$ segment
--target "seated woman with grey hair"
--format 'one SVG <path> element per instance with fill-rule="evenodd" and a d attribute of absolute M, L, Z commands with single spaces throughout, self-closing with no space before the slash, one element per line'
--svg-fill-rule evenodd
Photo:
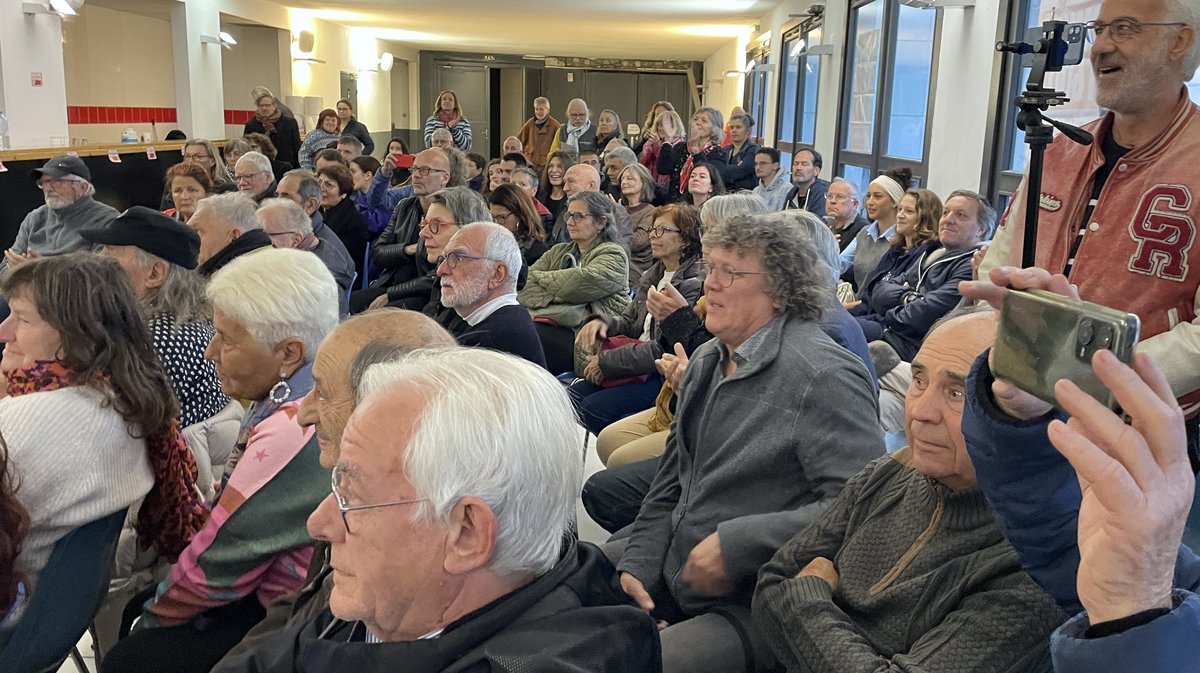
<path fill-rule="evenodd" d="M 566 216 L 567 230 L 571 241 L 554 245 L 530 268 L 525 287 L 518 294 L 518 299 L 534 317 L 549 369 L 553 373 L 567 372 L 573 368 L 575 330 L 589 317 L 596 316 L 607 319 L 620 315 L 628 303 L 628 257 L 621 243 L 611 198 L 598 192 L 586 191 L 569 196 Z"/>
<path fill-rule="evenodd" d="M 461 186 L 442 189 L 429 196 L 425 216 L 420 223 L 418 232 L 419 240 L 416 261 L 420 276 L 392 287 L 371 305 L 372 309 L 384 305 L 424 312 L 452 333 L 460 333 L 465 327 L 455 312 L 442 306 L 440 302 L 440 286 L 436 272 L 439 260 L 450 237 L 462 226 L 476 222 L 492 222 L 492 217 L 489 208 L 481 196 L 468 187 Z"/>
<path fill-rule="evenodd" d="M 301 428 L 296 421 L 300 400 L 313 387 L 312 362 L 318 345 L 338 322 L 338 288 L 330 272 L 318 258 L 305 250 L 272 249 L 236 259 L 213 276 L 206 294 L 213 307 L 215 335 L 205 354 L 216 366 L 223 391 L 232 397 L 252 400 L 207 524 L 185 549 L 152 600 L 148 601 L 135 630 L 112 650 L 104 662 L 104 671 L 208 671 L 264 615 L 267 603 L 300 587 L 312 556 L 312 543 L 305 521 L 328 491 L 329 472 L 319 466 L 317 441 L 312 427 Z"/>

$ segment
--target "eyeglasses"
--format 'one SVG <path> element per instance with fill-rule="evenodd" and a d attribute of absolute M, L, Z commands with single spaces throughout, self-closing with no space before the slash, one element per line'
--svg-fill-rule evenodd
<path fill-rule="evenodd" d="M 492 221 L 498 224 L 503 224 L 505 220 L 513 215 L 510 211 L 502 214 L 492 214 Z"/>
<path fill-rule="evenodd" d="M 418 503 L 427 501 L 427 498 L 406 500 L 375 504 L 361 505 L 347 505 L 347 500 L 339 493 L 339 486 L 345 473 L 340 465 L 334 468 L 331 474 L 331 490 L 347 533 L 351 532 L 346 514 L 351 511 L 372 509 Z"/>
<path fill-rule="evenodd" d="M 447 221 L 425 218 L 420 221 L 419 226 L 421 228 L 427 228 L 431 234 L 437 234 L 442 226 L 451 225 L 457 225 L 457 223 L 453 221 Z"/>
<path fill-rule="evenodd" d="M 667 233 L 680 233 L 681 229 L 669 227 L 659 225 L 649 229 L 650 236 L 656 238 L 664 236 Z"/>
<path fill-rule="evenodd" d="M 586 218 L 592 217 L 590 213 L 569 212 L 565 215 L 565 219 L 570 222 L 580 222 Z"/>
<path fill-rule="evenodd" d="M 57 189 L 74 182 L 78 182 L 81 180 L 75 180 L 68 178 L 42 178 L 37 181 L 37 186 L 43 190 L 49 187 Z"/>
<path fill-rule="evenodd" d="M 299 232 L 288 230 L 289 231 L 275 232 L 276 233 L 267 232 L 267 235 L 272 238 L 279 236 L 292 236 L 298 234 Z"/>
<path fill-rule="evenodd" d="M 211 155 L 207 154 L 188 154 L 184 153 L 183 156 L 183 160 L 188 161 L 197 161 L 211 159 Z"/>
<path fill-rule="evenodd" d="M 701 264 L 708 276 L 713 278 L 722 288 L 727 288 L 731 287 L 734 281 L 739 278 L 744 276 L 763 275 L 763 272 L 751 272 L 735 270 L 727 265 L 713 265 L 709 260 L 702 260 Z"/>
<path fill-rule="evenodd" d="M 235 182 L 239 182 L 248 181 L 252 179 L 257 176 L 264 174 L 267 171 L 259 171 L 252 173 L 239 175 L 235 174 L 234 178 Z"/>
<path fill-rule="evenodd" d="M 1127 18 L 1119 18 L 1111 22 L 1090 21 L 1084 24 L 1090 42 L 1094 42 L 1096 38 L 1107 33 L 1111 40 L 1115 43 L 1121 43 L 1141 33 L 1146 26 L 1165 26 L 1182 27 L 1188 25 L 1182 22 L 1146 23 Z"/>
<path fill-rule="evenodd" d="M 449 175 L 448 171 L 427 166 L 414 166 L 411 167 L 411 172 L 424 177 L 433 172 L 443 173 Z"/>
<path fill-rule="evenodd" d="M 840 203 L 841 202 L 852 200 L 855 198 L 847 195 L 831 193 L 827 193 L 825 197 L 826 200 Z"/>
<path fill-rule="evenodd" d="M 455 270 L 462 261 L 475 260 L 480 260 L 491 259 L 486 257 L 472 255 L 456 251 L 452 251 L 443 256 L 439 257 L 437 265 L 439 266 L 444 262 L 450 270 Z"/>

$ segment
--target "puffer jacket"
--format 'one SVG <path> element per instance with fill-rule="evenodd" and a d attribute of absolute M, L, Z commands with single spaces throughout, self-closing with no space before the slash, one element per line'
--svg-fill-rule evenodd
<path fill-rule="evenodd" d="M 663 356 L 664 348 L 657 340 L 661 331 L 658 321 L 652 321 L 650 340 L 601 352 L 599 356 L 599 366 L 606 379 L 648 374 L 655 372 L 654 361 Z M 648 311 L 646 304 L 649 289 L 658 286 L 665 273 L 665 265 L 660 261 L 656 261 L 642 276 L 636 294 L 623 313 L 608 320 L 607 336 L 622 335 L 637 339 L 642 334 Z M 698 257 L 693 257 L 682 261 L 671 282 L 690 306 L 694 305 L 703 292 L 704 273 Z"/>
<path fill-rule="evenodd" d="M 628 257 L 623 247 L 618 243 L 597 241 L 582 255 L 575 243 L 560 243 L 553 246 L 530 268 L 526 285 L 518 294 L 518 300 L 536 317 L 548 318 L 560 326 L 573 328 L 578 326 L 588 314 L 609 317 L 621 314 L 628 303 Z"/>

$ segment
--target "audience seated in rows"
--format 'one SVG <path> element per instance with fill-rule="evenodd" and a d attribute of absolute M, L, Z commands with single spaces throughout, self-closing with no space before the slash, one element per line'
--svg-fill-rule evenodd
<path fill-rule="evenodd" d="M 524 266 L 516 239 L 507 228 L 493 222 L 473 222 L 457 229 L 444 246 L 436 271 L 440 288 L 440 303 L 453 310 L 460 319 L 448 326 L 461 345 L 489 348 L 521 357 L 541 367 L 546 366 L 543 350 L 530 314 L 517 300 L 518 278 Z"/>
<path fill-rule="evenodd" d="M 285 175 L 281 181 L 277 190 L 277 196 L 288 199 L 301 206 L 310 219 L 313 233 L 322 243 L 323 255 L 340 288 L 349 288 L 353 284 L 355 269 L 353 260 L 345 244 L 334 230 L 326 224 L 324 215 L 321 207 L 323 199 L 322 188 L 318 179 L 313 173 L 303 170 L 294 170 Z"/>
<path fill-rule="evenodd" d="M 563 192 L 568 200 L 574 195 L 584 192 L 602 192 L 600 173 L 594 166 L 581 162 L 566 169 L 563 180 Z M 618 236 L 617 241 L 625 251 L 628 258 L 632 242 L 632 229 L 630 217 L 624 206 L 609 198 L 609 204 L 615 223 L 615 229 Z M 572 241 L 568 230 L 567 209 L 562 209 L 546 242 L 551 245 Z"/>
<path fill-rule="evenodd" d="M 701 261 L 701 225 L 699 211 L 685 204 L 672 204 L 655 209 L 649 241 L 656 262 L 641 276 L 633 299 L 621 314 L 614 316 L 594 316 L 582 325 L 576 335 L 575 370 L 581 378 L 573 383 L 569 389 L 582 423 L 591 433 L 599 435 L 611 423 L 636 412 L 653 406 L 664 381 L 653 364 L 673 345 L 659 341 L 660 328 L 647 304 L 649 298 L 663 291 L 667 285 L 673 286 L 691 307 L 702 293 L 703 276 Z M 645 167 L 635 166 L 644 173 Z"/>
<path fill-rule="evenodd" d="M 570 536 L 579 481 L 577 434 L 563 387 L 543 370 L 514 357 L 480 348 L 415 351 L 397 362 L 371 365 L 364 376 L 333 475 L 333 489 L 308 522 L 314 538 L 330 543 L 334 581 L 328 606 L 313 619 L 291 624 L 239 659 L 219 666 L 218 672 L 310 669 L 336 665 L 370 670 L 381 665 L 431 671 L 502 669 L 516 659 L 536 662 L 541 669 L 607 671 L 661 671 L 655 625 L 610 585 L 611 567 L 595 547 Z M 404 507 L 412 510 L 388 516 L 380 507 Z"/>
<path fill-rule="evenodd" d="M 606 552 L 617 564 L 622 588 L 646 611 L 665 624 L 662 633 L 664 671 L 746 670 L 771 661 L 765 645 L 750 623 L 750 597 L 758 569 L 795 533 L 816 520 L 849 478 L 883 450 L 870 374 L 860 360 L 826 336 L 817 323 L 830 308 L 834 287 L 812 243 L 784 218 L 739 216 L 706 228 L 703 239 L 706 264 L 705 296 L 708 304 L 705 326 L 716 338 L 695 350 L 682 381 L 677 413 L 661 464 L 628 538 L 608 542 Z"/>
<path fill-rule="evenodd" d="M 942 200 L 930 190 L 915 188 L 908 190 L 901 199 L 897 209 L 896 222 L 889 247 L 857 293 L 859 299 L 844 302 L 847 308 L 856 316 L 881 315 L 896 305 L 896 299 L 887 295 L 892 288 L 891 280 L 903 278 L 906 273 L 924 254 L 941 246 L 938 237 L 939 223 L 943 209 Z"/>
<path fill-rule="evenodd" d="M 186 548 L 145 608 L 132 633 L 117 644 L 104 659 L 101 670 L 107 673 L 148 670 L 207 671 L 263 616 L 265 607 L 274 599 L 298 589 L 312 555 L 312 544 L 303 523 L 325 494 L 323 485 L 329 474 L 317 464 L 318 445 L 312 431 L 295 423 L 299 401 L 313 387 L 312 360 L 319 342 L 337 325 L 337 286 L 328 270 L 312 253 L 279 248 L 236 259 L 213 276 L 206 291 L 213 308 L 216 335 L 204 354 L 215 363 L 224 393 L 251 402 L 209 520 Z"/>
<path fill-rule="evenodd" d="M 354 277 L 352 262 L 344 253 L 318 238 L 313 232 L 311 220 L 301 207 L 288 198 L 274 198 L 263 203 L 256 212 L 256 216 L 264 232 L 270 237 L 272 246 L 279 249 L 292 249 L 308 251 L 317 256 L 338 282 L 338 294 L 339 315 L 348 314 L 347 294 L 351 287 L 341 285 Z"/>
<path fill-rule="evenodd" d="M 903 168 L 883 172 L 868 185 L 865 197 L 866 213 L 870 223 L 858 233 L 841 254 L 843 279 L 851 283 L 856 293 L 861 293 L 870 274 L 874 271 L 882 257 L 890 247 L 899 204 L 905 193 L 911 186 L 911 171 Z"/>
<path fill-rule="evenodd" d="M 133 291 L 117 261 L 89 253 L 70 253 L 34 260 L 10 269 L 0 285 L 13 313 L 0 325 L 0 340 L 6 344 L 0 366 L 6 381 L 6 394 L 0 401 L 0 427 L 19 486 L 17 496 L 31 519 L 28 534 L 17 560 L 29 596 L 36 596 L 38 580 L 56 542 L 80 526 L 125 510 L 138 501 L 137 534 L 141 546 L 174 561 L 204 525 L 208 512 L 197 482 L 197 465 L 180 432 L 178 409 L 168 376 L 157 358 L 146 356 L 155 348 Z M 19 610 L 0 632 L 1 646 L 22 617 Z"/>
<path fill-rule="evenodd" d="M 535 202 L 528 190 L 522 188 L 516 180 L 499 187 L 487 196 L 487 202 L 493 221 L 512 232 L 519 246 L 525 267 L 531 267 L 549 248 L 545 242 L 546 234 L 542 220 L 535 207 Z M 517 176 L 527 175 L 518 169 Z"/>
<path fill-rule="evenodd" d="M 612 200 L 598 191 L 581 191 L 572 193 L 564 218 L 570 242 L 556 243 L 530 268 L 525 286 L 518 294 L 519 301 L 534 317 L 548 367 L 556 374 L 573 369 L 574 330 L 590 316 L 598 315 L 606 318 L 622 314 L 628 301 L 628 256 L 620 241 Z M 585 165 L 570 168 L 590 173 L 593 182 L 597 181 L 594 170 Z"/>
<path fill-rule="evenodd" d="M 947 320 L 932 330 L 913 362 L 914 379 L 906 400 L 907 447 L 872 462 L 852 479 L 816 521 L 785 544 L 761 570 L 754 598 L 754 623 L 787 671 L 834 673 L 869 670 L 967 670 L 979 672 L 1050 671 L 1048 635 L 1066 616 L 1022 568 L 1016 553 L 1002 535 L 977 480 L 961 431 L 966 376 L 976 356 L 991 345 L 996 331 L 996 313 L 988 310 Z"/>

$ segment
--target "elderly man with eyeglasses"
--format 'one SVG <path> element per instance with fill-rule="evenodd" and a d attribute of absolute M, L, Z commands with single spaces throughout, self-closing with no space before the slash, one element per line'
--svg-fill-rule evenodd
<path fill-rule="evenodd" d="M 30 172 L 46 202 L 28 214 L 21 223 L 14 243 L 4 254 L 4 259 L 0 261 L 0 276 L 9 269 L 37 257 L 99 249 L 79 235 L 81 229 L 105 227 L 120 214 L 114 208 L 95 200 L 90 171 L 80 158 L 69 155 L 62 155 L 49 160 L 44 166 Z"/>
<path fill-rule="evenodd" d="M 518 279 L 523 267 L 522 254 L 513 233 L 500 224 L 477 222 L 462 227 L 450 237 L 436 268 L 440 289 L 440 301 L 443 306 L 453 309 L 463 321 L 451 327 L 461 345 L 489 348 L 521 357 L 545 368 L 545 356 L 531 316 L 517 300 Z"/>
<path fill-rule="evenodd" d="M 1165 373 L 1188 418 L 1189 445 L 1195 461 L 1198 446 L 1197 413 L 1200 408 L 1200 250 L 1200 173 L 1194 166 L 1200 151 L 1200 106 L 1190 100 L 1187 86 L 1200 64 L 1200 7 L 1195 0 L 1104 0 L 1096 19 L 1088 24 L 1097 106 L 1109 112 L 1086 126 L 1096 141 L 1086 147 L 1059 135 L 1047 149 L 1043 181 L 1037 198 L 1039 223 L 1034 266 L 1068 277 L 1083 299 L 1137 314 L 1141 320 L 1139 352 L 1149 354 Z M 1025 213 L 1029 200 L 1026 181 L 1019 189 L 979 270 L 982 279 L 995 267 L 1021 263 Z"/>
<path fill-rule="evenodd" d="M 570 533 L 580 481 L 578 438 L 566 392 L 548 372 L 513 356 L 485 349 L 425 349 L 367 368 L 358 390 L 360 401 L 345 427 L 330 494 L 309 519 L 310 534 L 331 547 L 332 586 L 328 606 L 311 619 L 290 624 L 239 660 L 216 668 L 222 672 L 360 671 L 476 671 L 521 669 L 526 671 L 660 672 L 658 637 L 651 619 L 625 601 L 610 582 L 611 567 L 594 546 L 576 541 Z"/>
<path fill-rule="evenodd" d="M 270 159 L 261 153 L 252 151 L 242 155 L 235 164 L 234 171 L 234 179 L 239 192 L 259 203 L 276 195 L 277 184 L 274 177 Z"/>
<path fill-rule="evenodd" d="M 832 297 L 832 271 L 821 260 L 812 241 L 793 223 L 782 217 L 737 216 L 709 225 L 702 239 L 705 265 L 706 329 L 716 337 L 694 351 L 679 386 L 676 413 L 660 465 L 627 539 L 613 539 L 604 549 L 617 563 L 622 589 L 661 624 L 664 671 L 721 672 L 769 669 L 773 658 L 751 625 L 749 605 L 758 570 L 787 540 L 817 519 L 851 476 L 884 451 L 872 375 L 860 359 L 825 335 L 820 323 Z"/>

